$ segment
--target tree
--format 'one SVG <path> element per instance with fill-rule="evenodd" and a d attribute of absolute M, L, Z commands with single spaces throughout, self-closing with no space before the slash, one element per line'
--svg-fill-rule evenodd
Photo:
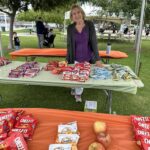
<path fill-rule="evenodd" d="M 120 12 L 123 12 L 124 16 L 125 16 L 130 19 L 131 19 L 132 16 L 135 15 L 137 19 L 137 21 L 139 20 L 141 7 L 142 1 L 143 0 L 91 0 L 89 1 L 98 6 L 101 6 L 103 9 L 104 10 L 110 14 L 113 12 L 114 12 L 118 17 Z M 147 5 L 145 12 L 146 17 L 145 18 L 146 20 L 150 20 L 149 13 L 150 15 L 150 1 L 147 1 L 148 4 Z"/>
<path fill-rule="evenodd" d="M 9 38 L 9 43 L 10 41 L 9 48 L 12 49 L 13 47 L 13 39 L 12 41 L 13 35 L 13 26 L 15 17 L 17 12 L 19 11 L 23 11 L 28 9 L 28 5 L 31 4 L 32 4 L 32 7 L 36 10 L 51 10 L 49 9 L 54 8 L 58 6 L 62 6 L 66 7 L 72 3 L 72 2 L 76 2 L 76 0 L 69 0 L 69 3 L 68 0 L 0 0 L 0 11 L 5 13 L 10 17 L 10 21 Z"/>
<path fill-rule="evenodd" d="M 39 10 L 50 11 L 48 10 L 53 9 L 57 7 L 62 6 L 65 8 L 67 8 L 71 6 L 72 4 L 77 2 L 79 0 L 31 0 L 31 3 L 34 9 L 35 10 Z"/>
<path fill-rule="evenodd" d="M 17 20 L 24 21 L 35 21 L 37 18 L 42 16 L 42 18 L 44 21 L 45 22 L 52 22 L 58 24 L 63 24 L 64 18 L 64 14 L 66 10 L 60 9 L 55 9 L 51 11 L 38 11 L 30 10 L 26 12 L 22 12 L 17 15 Z"/>
<path fill-rule="evenodd" d="M 29 3 L 29 0 L 0 0 L 0 11 L 5 13 L 10 17 L 10 21 L 9 34 L 9 48 L 12 49 L 13 47 L 13 39 L 12 41 L 13 35 L 13 26 L 15 18 L 17 11 L 26 10 L 27 10 L 27 7 Z"/>

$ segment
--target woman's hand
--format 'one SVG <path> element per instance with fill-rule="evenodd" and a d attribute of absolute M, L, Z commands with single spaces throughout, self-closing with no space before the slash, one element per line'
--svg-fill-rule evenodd
<path fill-rule="evenodd" d="M 100 61 L 96 61 L 96 63 L 95 63 L 97 67 L 103 67 L 103 65 Z"/>

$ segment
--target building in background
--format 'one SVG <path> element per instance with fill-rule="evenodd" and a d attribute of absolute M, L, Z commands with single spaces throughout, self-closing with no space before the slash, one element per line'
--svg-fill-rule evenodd
<path fill-rule="evenodd" d="M 8 15 L 2 12 L 0 12 L 0 31 L 8 31 L 9 29 L 9 24 L 10 20 Z"/>

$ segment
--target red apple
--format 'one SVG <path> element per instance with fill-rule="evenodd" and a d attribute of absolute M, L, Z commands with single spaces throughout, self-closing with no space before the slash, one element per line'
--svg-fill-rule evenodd
<path fill-rule="evenodd" d="M 91 143 L 88 148 L 88 150 L 105 150 L 104 146 L 101 144 L 97 142 L 93 142 L 95 143 Z"/>
<path fill-rule="evenodd" d="M 94 132 L 97 134 L 102 132 L 105 133 L 106 131 L 106 123 L 105 122 L 97 121 L 95 123 L 94 121 L 93 129 L 94 127 Z"/>
<path fill-rule="evenodd" d="M 110 135 L 107 133 L 101 133 L 97 134 L 97 141 L 101 143 L 102 144 L 104 144 L 102 145 L 106 148 L 110 145 L 111 141 Z"/>

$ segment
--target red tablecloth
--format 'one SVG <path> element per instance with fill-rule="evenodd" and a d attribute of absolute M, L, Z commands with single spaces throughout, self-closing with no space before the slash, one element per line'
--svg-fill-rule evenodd
<path fill-rule="evenodd" d="M 67 52 L 66 49 L 51 48 L 41 49 L 27 48 L 23 48 L 25 49 L 20 49 L 20 50 L 9 53 L 14 60 L 16 57 L 23 56 L 25 57 L 30 56 L 58 56 L 65 57 Z M 107 56 L 106 51 L 99 51 L 99 55 L 103 58 L 109 57 L 111 58 L 118 59 L 122 58 L 126 58 L 129 56 L 126 53 L 118 51 L 112 50 L 110 54 L 108 55 Z"/>
<path fill-rule="evenodd" d="M 93 131 L 93 122 L 97 120 L 105 121 L 106 122 L 108 127 L 108 131 L 111 137 L 112 141 L 110 146 L 107 150 L 140 150 L 136 144 L 134 140 L 134 135 L 133 130 L 129 116 L 124 116 L 105 114 L 96 113 L 80 112 L 71 111 L 57 110 L 52 109 L 32 108 L 28 108 L 24 109 L 26 113 L 33 114 L 34 118 L 38 119 L 39 123 L 35 131 L 33 138 L 33 140 L 28 142 L 29 150 L 48 150 L 48 148 L 49 144 L 54 143 L 56 138 L 58 124 L 76 121 L 78 122 L 78 126 L 81 136 L 78 146 L 79 150 L 88 150 L 88 147 L 90 143 L 95 141 L 96 137 Z"/>

